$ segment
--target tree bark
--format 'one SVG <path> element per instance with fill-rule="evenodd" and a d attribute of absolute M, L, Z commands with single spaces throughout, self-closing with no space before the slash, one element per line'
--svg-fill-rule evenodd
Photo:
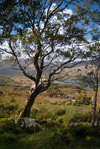
<path fill-rule="evenodd" d="M 96 125 L 97 128 L 99 126 L 100 116 L 100 108 L 97 116 Z"/>
<path fill-rule="evenodd" d="M 97 82 L 96 92 L 95 93 L 94 106 L 93 114 L 92 121 L 92 127 L 94 127 L 96 116 L 96 112 L 97 102 L 97 98 L 98 88 L 98 84 Z"/>
<path fill-rule="evenodd" d="M 21 117 L 30 117 L 30 113 L 32 106 L 33 105 L 36 98 L 39 93 L 39 92 L 36 88 L 31 94 L 28 100 L 28 102 L 27 102 L 25 107 L 20 116 Z"/>
<path fill-rule="evenodd" d="M 95 93 L 94 106 L 93 114 L 92 121 L 92 127 L 94 127 L 96 118 L 96 112 L 97 102 L 98 88 L 99 87 L 98 84 L 99 83 L 98 76 L 99 68 L 100 66 L 99 66 L 96 71 L 96 88 Z"/>

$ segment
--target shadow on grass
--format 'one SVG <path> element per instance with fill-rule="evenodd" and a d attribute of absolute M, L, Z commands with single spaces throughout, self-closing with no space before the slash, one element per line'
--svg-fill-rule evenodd
<path fill-rule="evenodd" d="M 100 149 L 100 127 L 94 129 L 87 125 L 80 125 L 76 127 L 67 127 L 53 123 L 49 123 L 45 121 L 46 122 L 41 122 L 41 124 L 44 128 L 45 126 L 45 130 L 34 133 L 30 133 L 25 131 L 26 130 L 21 130 L 18 132 L 14 131 L 15 128 L 13 128 L 8 131 L 6 130 L 7 129 L 3 130 L 4 127 L 0 127 L 3 129 L 0 132 L 0 149 Z"/>

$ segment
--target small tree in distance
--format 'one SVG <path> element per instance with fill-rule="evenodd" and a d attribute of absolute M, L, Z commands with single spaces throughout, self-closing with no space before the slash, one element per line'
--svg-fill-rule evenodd
<path fill-rule="evenodd" d="M 7 41 L 8 47 L 4 49 L 2 45 L 1 50 L 9 54 L 16 63 L 21 71 L 22 71 L 24 75 L 34 82 L 34 87 L 32 91 L 24 109 L 21 115 L 23 117 L 29 117 L 31 108 L 37 96 L 42 92 L 48 89 L 51 83 L 54 79 L 54 76 L 60 74 L 64 69 L 68 67 L 68 68 L 72 67 L 77 63 L 77 59 L 81 61 L 84 57 L 84 51 L 81 46 L 85 45 L 87 42 L 85 38 L 85 33 L 87 34 L 86 30 L 89 23 L 89 21 L 86 21 L 85 13 L 87 13 L 87 10 L 83 8 L 82 11 L 76 11 L 79 13 L 72 14 L 72 11 L 68 9 L 70 5 L 74 5 L 74 9 L 79 10 L 79 4 L 77 8 L 76 6 L 79 1 L 75 0 L 67 0 L 69 1 L 63 0 L 59 1 L 59 0 L 20 0 L 12 0 L 8 5 L 8 0 L 2 1 L 1 4 L 2 9 L 1 14 L 2 20 L 0 26 L 2 26 L 1 31 L 4 44 Z M 47 73 L 45 80 L 44 78 L 44 74 Z M 30 68 L 32 68 L 33 72 L 30 72 Z"/>
<path fill-rule="evenodd" d="M 98 42 L 95 43 L 89 46 L 90 53 L 89 58 L 90 56 L 90 62 L 87 66 L 86 64 L 86 68 L 85 66 L 86 70 L 85 72 L 86 72 L 85 76 L 82 76 L 81 74 L 80 80 L 94 90 L 94 100 L 93 98 L 94 102 L 93 113 L 92 117 L 92 121 L 91 124 L 93 128 L 95 126 L 96 116 L 97 103 L 98 93 L 99 86 L 100 80 L 100 43 Z M 100 119 L 100 116 L 99 119 L 97 121 Z"/>

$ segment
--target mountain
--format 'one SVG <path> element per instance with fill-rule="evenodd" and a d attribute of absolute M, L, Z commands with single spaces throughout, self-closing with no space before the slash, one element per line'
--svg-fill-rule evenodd
<path fill-rule="evenodd" d="M 0 62 L 0 75 L 23 75 L 23 74 L 21 70 L 19 70 L 18 66 L 17 66 L 14 64 L 10 62 L 2 62 L 4 61 Z M 87 64 L 91 64 L 91 61 L 87 61 L 80 63 L 75 66 L 74 68 L 81 67 L 81 66 L 85 66 Z M 35 70 L 33 65 L 30 65 L 30 67 L 28 69 L 30 73 L 34 75 L 35 74 Z M 51 68 L 51 67 L 50 65 L 46 71 L 47 73 Z M 69 64 L 66 66 L 70 66 L 73 64 Z M 14 69 L 15 65 L 17 69 Z M 21 64 L 23 63 L 22 61 Z"/>

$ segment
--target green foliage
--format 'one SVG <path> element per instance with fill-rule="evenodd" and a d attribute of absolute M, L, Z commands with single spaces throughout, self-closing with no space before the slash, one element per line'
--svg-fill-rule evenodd
<path fill-rule="evenodd" d="M 11 103 L 7 103 L 6 105 L 5 103 L 4 110 L 8 111 L 12 111 L 12 112 L 18 109 L 18 105 L 16 104 Z"/>
<path fill-rule="evenodd" d="M 35 118 L 36 118 L 36 114 L 38 113 L 38 109 L 32 109 L 30 117 Z"/>
<path fill-rule="evenodd" d="M 0 111 L 0 118 L 5 118 L 9 117 L 9 114 L 6 112 L 4 112 Z"/>
<path fill-rule="evenodd" d="M 18 104 L 14 103 L 4 103 L 6 104 L 1 103 L 0 106 L 0 118 L 4 118 L 11 117 L 11 115 L 16 115 L 20 109 Z"/>
<path fill-rule="evenodd" d="M 48 90 L 49 94 L 53 96 L 58 95 L 56 94 L 61 94 L 63 92 L 61 92 L 59 84 L 51 84 L 51 85 Z"/>
<path fill-rule="evenodd" d="M 0 105 L 0 110 L 3 110 L 4 108 L 4 104 L 2 102 Z"/>
<path fill-rule="evenodd" d="M 62 127 L 61 125 L 57 125 L 56 123 L 50 127 L 47 128 L 43 131 L 38 132 L 33 134 L 24 132 L 25 133 L 20 133 L 16 135 L 14 133 L 10 132 L 5 132 L 2 134 L 0 134 L 0 148 L 3 149 L 12 149 L 10 148 L 20 149 L 24 148 L 25 149 L 29 148 L 42 149 L 52 149 L 68 149 L 66 148 L 75 149 L 99 149 L 100 145 L 100 133 L 99 135 L 100 128 L 96 129 L 94 127 L 94 129 L 87 125 L 80 125 L 76 127 Z"/>
<path fill-rule="evenodd" d="M 35 120 L 46 122 L 46 121 L 52 123 L 50 122 L 56 123 L 62 125 L 70 125 L 68 126 L 73 125 L 77 125 L 81 123 L 91 123 L 92 117 L 92 112 L 82 112 L 84 111 L 79 112 L 79 107 L 76 107 L 76 108 L 72 105 L 67 105 L 66 109 L 64 108 L 59 108 L 58 110 L 58 108 L 52 111 L 49 110 L 49 112 L 47 109 L 43 108 L 39 110 L 35 109 L 33 109 L 31 113 L 31 117 L 37 119 Z M 86 108 L 82 106 L 82 109 Z"/>
<path fill-rule="evenodd" d="M 41 110 L 37 112 L 36 116 L 36 120 L 47 120 L 48 121 L 53 119 L 54 117 L 54 115 L 46 109 L 42 108 Z"/>
<path fill-rule="evenodd" d="M 73 134 L 77 135 L 83 138 L 86 134 L 88 129 L 88 126 L 80 125 L 78 126 L 71 129 L 73 130 L 71 130 Z"/>
<path fill-rule="evenodd" d="M 6 141 L 5 142 L 6 145 L 17 142 L 17 138 L 15 134 L 7 133 L 5 133 L 1 135 L 0 138 L 0 142 Z"/>
<path fill-rule="evenodd" d="M 73 117 L 70 119 L 69 124 L 72 123 L 77 123 L 75 122 L 80 123 L 86 122 L 90 123 L 92 119 L 92 113 L 88 112 L 83 113 L 79 113 L 75 112 L 77 113 L 73 114 Z"/>
<path fill-rule="evenodd" d="M 91 102 L 91 97 L 89 97 L 85 94 L 80 94 L 73 104 L 74 105 L 79 105 L 77 106 L 82 105 L 89 105 Z"/>
<path fill-rule="evenodd" d="M 65 125 L 68 123 L 68 120 L 66 115 L 61 115 L 63 116 L 58 116 L 56 119 L 56 121 L 58 124 Z"/>
<path fill-rule="evenodd" d="M 18 125 L 15 124 L 13 119 L 10 119 L 4 118 L 0 120 L 0 128 L 3 132 L 8 133 L 12 132 L 13 133 L 17 134 L 23 132 L 22 128 Z"/>
<path fill-rule="evenodd" d="M 100 136 L 100 126 L 98 127 L 94 127 L 94 130 L 91 126 L 87 131 L 86 134 L 90 136 L 96 136 L 94 137 L 99 136 Z"/>
<path fill-rule="evenodd" d="M 60 109 L 56 111 L 55 115 L 60 116 L 65 114 L 66 113 L 66 109 Z"/>

